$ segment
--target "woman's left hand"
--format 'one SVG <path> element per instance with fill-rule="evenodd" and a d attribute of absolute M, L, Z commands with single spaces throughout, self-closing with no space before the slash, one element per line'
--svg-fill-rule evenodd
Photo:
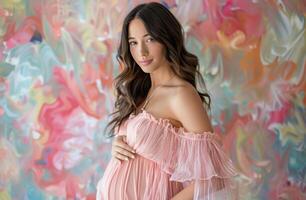
<path fill-rule="evenodd" d="M 127 160 L 135 158 L 135 150 L 126 143 L 126 136 L 116 136 L 112 144 L 112 156 L 116 159 L 121 162 L 123 160 Z"/>

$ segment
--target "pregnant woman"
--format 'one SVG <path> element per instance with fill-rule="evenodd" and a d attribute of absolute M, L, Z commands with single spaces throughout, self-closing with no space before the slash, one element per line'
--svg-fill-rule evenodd
<path fill-rule="evenodd" d="M 115 108 L 112 121 L 108 125 L 115 134 L 112 151 L 113 156 L 108 165 L 102 178 L 97 184 L 97 200 L 168 200 L 205 199 L 209 200 L 222 199 L 232 199 L 233 194 L 232 179 L 236 173 L 231 161 L 222 150 L 213 129 L 206 111 L 210 106 L 210 98 L 208 94 L 200 92 L 198 88 L 204 88 L 204 82 L 198 70 L 199 65 L 197 57 L 187 51 L 184 45 L 183 31 L 181 25 L 171 12 L 161 4 L 157 3 L 139 4 L 126 16 L 123 25 L 120 45 L 118 51 L 118 59 L 124 69 L 115 80 L 116 97 Z"/>

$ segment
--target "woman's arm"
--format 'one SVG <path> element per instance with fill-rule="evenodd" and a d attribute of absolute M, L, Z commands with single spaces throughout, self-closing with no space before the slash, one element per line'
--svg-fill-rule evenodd
<path fill-rule="evenodd" d="M 191 86 L 186 86 L 178 89 L 173 97 L 172 102 L 172 107 L 171 109 L 176 119 L 181 122 L 183 126 L 186 131 L 194 133 L 205 134 L 205 132 L 214 132 L 210 121 L 202 102 L 200 97 L 195 89 Z M 192 200 L 194 195 L 194 184 L 192 183 L 172 198 L 172 200 L 185 200 L 189 199 Z"/>

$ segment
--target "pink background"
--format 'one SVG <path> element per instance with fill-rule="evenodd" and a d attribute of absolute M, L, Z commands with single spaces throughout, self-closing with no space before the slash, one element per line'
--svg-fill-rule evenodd
<path fill-rule="evenodd" d="M 110 156 L 110 141 L 102 135 L 114 102 L 112 87 L 113 78 L 121 71 L 115 58 L 123 18 L 132 7 L 143 1 L 95 0 L 1 0 L 0 5 L 0 199 L 95 199 L 96 183 L 101 177 Z M 301 0 L 224 0 L 172 1 L 163 1 L 181 22 L 186 33 L 186 47 L 199 57 L 201 70 L 212 98 L 212 112 L 214 129 L 222 135 L 225 150 L 230 155 L 239 171 L 239 199 L 306 199 L 306 143 L 305 50 L 305 25 L 306 3 Z"/>

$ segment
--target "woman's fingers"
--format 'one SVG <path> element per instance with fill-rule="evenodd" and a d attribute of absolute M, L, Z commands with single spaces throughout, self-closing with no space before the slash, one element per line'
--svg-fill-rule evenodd
<path fill-rule="evenodd" d="M 133 152 L 131 153 L 135 153 L 135 150 L 126 143 L 126 136 L 119 136 L 116 138 L 115 139 L 113 143 L 113 146 L 118 146 L 122 148 L 127 150 L 128 151 Z"/>
<path fill-rule="evenodd" d="M 135 150 L 126 143 L 126 136 L 118 136 L 114 139 L 112 147 L 112 154 L 116 159 L 120 161 L 122 160 L 126 160 L 135 158 L 135 154 L 134 156 Z"/>
<path fill-rule="evenodd" d="M 115 158 L 120 161 L 121 164 L 121 161 L 125 161 L 123 160 L 127 161 L 129 159 L 127 157 L 118 153 L 116 155 L 115 153 Z"/>
<path fill-rule="evenodd" d="M 130 151 L 123 148 L 119 146 L 115 146 L 117 147 L 114 147 L 114 152 L 115 156 L 118 155 L 118 154 L 123 156 L 127 158 L 127 159 L 131 159 L 135 158 L 135 157 L 134 153 L 130 152 Z"/>
<path fill-rule="evenodd" d="M 119 153 L 115 153 L 115 156 L 114 156 L 117 160 L 122 161 L 128 161 L 129 159 L 130 158 L 125 155 Z"/>
<path fill-rule="evenodd" d="M 122 149 L 126 149 L 125 150 L 130 152 L 135 153 L 135 150 L 127 144 L 123 142 L 116 142 L 118 143 L 114 143 L 114 147 L 118 147 Z"/>

